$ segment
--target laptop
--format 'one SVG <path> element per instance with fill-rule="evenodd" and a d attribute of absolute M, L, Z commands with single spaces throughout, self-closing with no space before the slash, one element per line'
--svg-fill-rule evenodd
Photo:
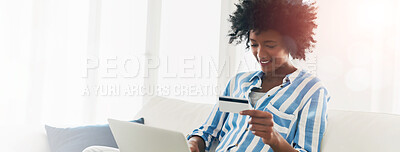
<path fill-rule="evenodd" d="M 147 126 L 140 124 L 126 121 L 122 121 L 113 119 L 108 119 L 108 120 L 112 133 L 119 148 L 120 152 L 190 152 L 189 146 L 185 137 L 182 133 L 174 131 L 153 127 Z"/>

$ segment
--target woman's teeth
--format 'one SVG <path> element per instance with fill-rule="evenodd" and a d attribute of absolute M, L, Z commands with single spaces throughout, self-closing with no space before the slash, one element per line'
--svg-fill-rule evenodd
<path fill-rule="evenodd" d="M 267 61 L 261 61 L 261 63 L 265 64 L 269 62 L 269 60 Z"/>

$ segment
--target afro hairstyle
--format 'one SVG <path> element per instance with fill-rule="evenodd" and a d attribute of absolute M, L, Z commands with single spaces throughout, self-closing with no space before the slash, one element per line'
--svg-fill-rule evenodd
<path fill-rule="evenodd" d="M 315 2 L 311 3 L 304 3 L 299 0 L 240 0 L 238 4 L 235 4 L 237 9 L 234 13 L 230 15 L 228 21 L 232 23 L 231 28 L 228 34 L 230 44 L 234 43 L 237 44 L 241 43 L 242 41 L 246 41 L 246 48 L 249 49 L 249 37 L 250 31 L 265 31 L 271 29 L 278 31 L 283 37 L 284 44 L 290 55 L 295 59 L 301 59 L 305 60 L 305 54 L 307 49 L 309 52 L 316 42 L 316 41 L 313 37 L 315 33 L 313 31 L 317 26 L 315 22 L 316 16 L 316 11 Z"/>

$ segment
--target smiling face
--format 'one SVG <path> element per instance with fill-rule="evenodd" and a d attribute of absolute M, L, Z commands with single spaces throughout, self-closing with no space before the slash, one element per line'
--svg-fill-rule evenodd
<path fill-rule="evenodd" d="M 251 49 L 253 54 L 261 66 L 261 70 L 265 73 L 270 73 L 276 71 L 281 68 L 288 67 L 289 67 L 289 54 L 286 50 L 280 33 L 274 30 L 271 30 L 256 32 L 252 29 L 249 36 Z"/>

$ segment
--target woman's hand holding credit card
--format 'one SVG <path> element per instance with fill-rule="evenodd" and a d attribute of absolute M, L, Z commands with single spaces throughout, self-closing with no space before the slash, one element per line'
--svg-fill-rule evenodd
<path fill-rule="evenodd" d="M 249 128 L 252 133 L 262 139 L 263 143 L 270 145 L 273 143 L 277 143 L 277 142 L 280 137 L 280 140 L 284 140 L 273 128 L 274 124 L 273 119 L 273 115 L 270 113 L 265 111 L 255 110 L 251 107 L 247 99 L 239 98 L 228 97 L 224 96 L 220 96 L 218 102 L 219 106 L 219 110 L 223 112 L 238 113 L 241 115 L 245 115 L 250 116 L 249 124 Z"/>
<path fill-rule="evenodd" d="M 246 110 L 251 110 L 252 108 L 249 103 L 247 99 L 231 97 L 224 96 L 220 96 L 218 102 L 219 110 L 223 112 L 238 113 L 241 111 Z"/>

